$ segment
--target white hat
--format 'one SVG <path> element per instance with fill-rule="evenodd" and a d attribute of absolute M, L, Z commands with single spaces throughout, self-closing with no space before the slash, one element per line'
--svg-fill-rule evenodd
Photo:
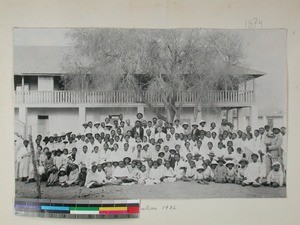
<path fill-rule="evenodd" d="M 232 160 L 228 160 L 225 164 L 226 166 L 230 164 L 236 165 L 235 164 Z"/>
<path fill-rule="evenodd" d="M 185 121 L 182 125 L 182 126 L 187 125 L 189 126 L 190 125 L 186 122 Z"/>
<path fill-rule="evenodd" d="M 192 126 L 197 126 L 198 128 L 198 124 L 194 122 L 193 121 Z"/>
<path fill-rule="evenodd" d="M 197 168 L 197 171 L 199 169 L 203 169 L 204 171 L 204 167 L 201 165 L 200 164 Z"/>
<path fill-rule="evenodd" d="M 109 123 L 104 126 L 108 127 L 114 127 Z"/>
<path fill-rule="evenodd" d="M 206 122 L 205 120 L 201 120 L 199 123 L 199 124 L 203 123 L 207 123 Z"/>
<path fill-rule="evenodd" d="M 214 159 L 211 163 L 210 165 L 218 165 L 217 161 Z"/>
<path fill-rule="evenodd" d="M 99 124 L 100 126 L 100 122 L 96 121 L 94 124 L 94 126 L 97 124 Z"/>
<path fill-rule="evenodd" d="M 281 165 L 278 161 L 276 161 L 272 163 L 272 167 L 276 165 L 282 166 Z"/>

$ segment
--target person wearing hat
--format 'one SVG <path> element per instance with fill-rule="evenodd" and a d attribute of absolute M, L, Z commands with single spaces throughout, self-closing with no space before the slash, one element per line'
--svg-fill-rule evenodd
<path fill-rule="evenodd" d="M 184 133 L 184 129 L 183 128 L 180 124 L 180 120 L 179 119 L 175 119 L 174 122 L 174 127 L 175 133 L 181 134 L 179 133 Z"/>
<path fill-rule="evenodd" d="M 227 168 L 227 170 L 226 179 L 228 183 L 234 183 L 235 181 L 236 175 L 236 171 L 234 162 L 232 160 L 228 160 L 225 165 Z"/>
<path fill-rule="evenodd" d="M 214 152 L 215 151 L 212 151 L 207 154 L 208 158 L 211 162 L 216 158 L 216 156 Z M 208 159 L 205 157 L 204 155 L 204 159 Z"/>
<path fill-rule="evenodd" d="M 276 161 L 272 163 L 272 169 L 268 176 L 267 177 L 267 185 L 268 185 L 275 188 L 283 186 L 284 178 L 284 174 L 281 168 L 281 166 L 280 162 Z"/>
<path fill-rule="evenodd" d="M 209 182 L 213 180 L 214 178 L 214 174 L 213 170 L 210 165 L 211 163 L 212 162 L 208 159 L 206 159 L 202 164 L 203 168 L 204 166 L 204 171 L 203 173 L 205 181 Z"/>
<path fill-rule="evenodd" d="M 199 165 L 201 166 L 197 167 L 196 172 L 194 178 L 195 181 L 200 184 L 208 184 L 208 183 L 205 179 L 204 175 L 205 167 L 204 169 L 203 165 Z"/>
<path fill-rule="evenodd" d="M 48 147 L 50 151 L 56 150 L 55 138 L 52 134 L 51 136 L 50 134 L 49 141 L 46 145 L 46 147 Z"/>
<path fill-rule="evenodd" d="M 95 135 L 97 133 L 101 133 L 102 131 L 100 125 L 101 123 L 97 121 L 94 123 L 94 126 L 92 130 L 93 135 Z"/>
<path fill-rule="evenodd" d="M 245 171 L 247 167 L 248 163 L 248 160 L 244 158 L 242 158 L 237 162 L 239 163 L 239 167 L 237 168 L 237 172 L 235 180 L 235 183 L 240 185 L 246 178 L 245 177 Z"/>
<path fill-rule="evenodd" d="M 103 132 L 107 135 L 108 133 L 110 136 L 111 132 L 113 126 L 109 123 L 108 122 L 105 126 L 105 132 Z"/>
<path fill-rule="evenodd" d="M 217 161 L 215 160 L 216 159 L 212 160 L 209 166 L 211 169 L 213 173 L 214 174 L 215 174 L 215 170 L 218 165 Z M 213 175 L 212 181 L 214 181 L 214 177 Z"/>
<path fill-rule="evenodd" d="M 199 126 L 199 130 L 202 130 L 206 131 L 205 124 L 206 126 L 206 121 L 205 120 L 201 120 L 199 123 L 200 127 Z"/>
<path fill-rule="evenodd" d="M 82 125 L 83 129 L 82 127 L 82 133 L 85 134 L 88 127 L 88 123 L 86 122 L 85 121 Z"/>
<path fill-rule="evenodd" d="M 219 157 L 217 161 L 218 165 L 215 170 L 214 173 L 215 171 L 214 175 L 214 179 L 216 183 L 226 183 L 227 169 L 225 165 L 224 164 L 226 163 L 224 159 L 222 158 L 224 157 Z"/>
<path fill-rule="evenodd" d="M 183 131 L 181 132 L 182 134 L 187 135 L 190 133 L 189 124 L 186 122 L 185 121 L 182 125 Z"/>
<path fill-rule="evenodd" d="M 61 167 L 58 173 L 58 176 L 59 186 L 64 187 L 68 187 L 69 185 L 67 183 L 68 177 L 67 173 L 67 169 L 66 166 L 62 166 L 64 167 Z"/>
<path fill-rule="evenodd" d="M 221 124 L 220 130 L 219 134 L 223 134 L 224 131 L 229 131 L 230 129 L 230 125 L 229 127 L 227 119 L 222 119 Z"/>
<path fill-rule="evenodd" d="M 53 186 L 57 186 L 58 184 L 58 169 L 55 167 L 54 166 L 51 170 L 51 174 L 49 176 L 47 180 L 46 187 Z"/>
<path fill-rule="evenodd" d="M 266 172 L 265 169 L 262 164 L 258 161 L 259 155 L 256 153 L 252 153 L 251 156 L 252 162 L 249 163 L 247 168 L 245 171 L 245 176 L 246 180 L 243 181 L 242 184 L 244 186 L 250 185 L 254 187 L 257 187 L 261 185 L 261 179 L 266 176 Z"/>
<path fill-rule="evenodd" d="M 198 128 L 198 124 L 194 122 L 193 121 L 192 126 L 191 135 L 194 136 L 199 137 L 200 135 L 200 130 Z"/>
<path fill-rule="evenodd" d="M 93 133 L 93 123 L 94 122 L 90 121 L 87 123 L 88 125 L 85 131 L 87 133 Z"/>
<path fill-rule="evenodd" d="M 270 158 L 272 163 L 276 161 L 281 161 L 282 157 L 282 150 L 281 148 L 283 139 L 282 137 L 281 130 L 278 128 L 273 128 L 272 132 L 273 130 L 274 137 L 271 141 L 271 143 L 268 147 L 267 145 L 267 151 L 270 155 Z"/>

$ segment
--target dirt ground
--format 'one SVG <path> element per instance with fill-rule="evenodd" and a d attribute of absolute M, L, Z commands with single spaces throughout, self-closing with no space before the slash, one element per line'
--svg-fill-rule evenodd
<path fill-rule="evenodd" d="M 267 187 L 260 187 L 256 188 L 252 187 L 244 187 L 234 184 L 221 184 L 211 183 L 208 185 L 203 185 L 191 182 L 179 182 L 171 183 L 163 183 L 156 185 L 147 186 L 143 185 L 123 186 L 105 186 L 93 189 L 88 189 L 84 187 L 75 186 L 69 187 L 45 187 L 45 183 L 42 183 L 42 198 L 59 199 L 61 198 L 66 199 L 139 199 L 137 198 L 146 199 L 175 199 L 173 198 L 181 199 L 210 198 L 286 198 L 286 187 L 275 188 Z M 37 196 L 36 185 L 35 183 L 26 184 L 22 182 L 16 181 L 16 197 L 23 198 L 34 198 Z"/>

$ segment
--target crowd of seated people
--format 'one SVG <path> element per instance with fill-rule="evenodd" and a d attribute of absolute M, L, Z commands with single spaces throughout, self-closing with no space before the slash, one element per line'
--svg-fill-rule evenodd
<path fill-rule="evenodd" d="M 130 119 L 124 120 L 122 115 L 114 120 L 108 117 L 102 122 L 88 122 L 83 124 L 81 133 L 68 132 L 44 137 L 38 134 L 33 145 L 35 153 L 33 157 L 28 140 L 24 140 L 19 146 L 16 151 L 17 179 L 26 182 L 31 182 L 38 178 L 34 172 L 33 161 L 37 165 L 38 177 L 49 187 L 58 185 L 64 187 L 75 185 L 83 186 L 87 188 L 93 188 L 105 185 L 135 185 L 139 184 L 154 185 L 163 182 L 193 182 L 206 185 L 211 182 L 222 183 L 232 183 L 244 186 L 250 185 L 256 187 L 262 186 L 279 187 L 284 185 L 286 170 L 286 127 L 272 129 L 267 125 L 254 130 L 248 125 L 245 130 L 234 130 L 234 126 L 225 120 L 219 121 L 218 128 L 216 123 L 207 124 L 203 119 L 198 123 L 181 123 L 180 119 L 175 119 L 174 123 L 163 122 L 155 117 L 148 121 L 143 118 L 143 114 L 137 113 L 137 119 L 132 126 Z"/>

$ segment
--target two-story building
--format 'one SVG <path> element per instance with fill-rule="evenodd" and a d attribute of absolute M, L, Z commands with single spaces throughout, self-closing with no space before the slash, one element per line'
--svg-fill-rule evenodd
<path fill-rule="evenodd" d="M 129 118 L 134 122 L 137 112 L 143 113 L 146 119 L 151 119 L 154 115 L 136 93 L 132 92 L 100 91 L 89 91 L 81 92 L 64 90 L 64 86 L 60 78 L 64 73 L 61 65 L 64 57 L 68 51 L 70 47 L 52 46 L 16 46 L 14 50 L 14 70 L 15 92 L 15 131 L 21 135 L 26 135 L 23 127 L 31 126 L 33 135 L 39 134 L 46 135 L 50 133 L 57 133 L 69 131 L 81 132 L 81 124 L 85 121 L 103 121 L 107 115 L 123 114 L 125 118 Z M 209 123 L 213 121 L 220 122 L 222 118 L 226 117 L 230 122 L 235 122 L 237 129 L 244 129 L 246 125 L 250 124 L 254 127 L 258 127 L 258 109 L 255 103 L 255 79 L 265 75 L 265 73 L 246 68 L 238 68 L 237 73 L 243 77 L 242 81 L 239 86 L 238 90 L 213 90 L 208 93 L 208 104 L 202 104 L 201 119 L 205 119 Z M 177 93 L 177 98 L 184 101 L 181 117 L 183 121 L 191 122 L 192 121 L 197 93 L 189 92 Z M 159 110 L 163 110 L 163 104 L 159 95 L 147 94 L 148 100 Z M 212 102 L 214 106 L 214 111 L 209 109 Z"/>

